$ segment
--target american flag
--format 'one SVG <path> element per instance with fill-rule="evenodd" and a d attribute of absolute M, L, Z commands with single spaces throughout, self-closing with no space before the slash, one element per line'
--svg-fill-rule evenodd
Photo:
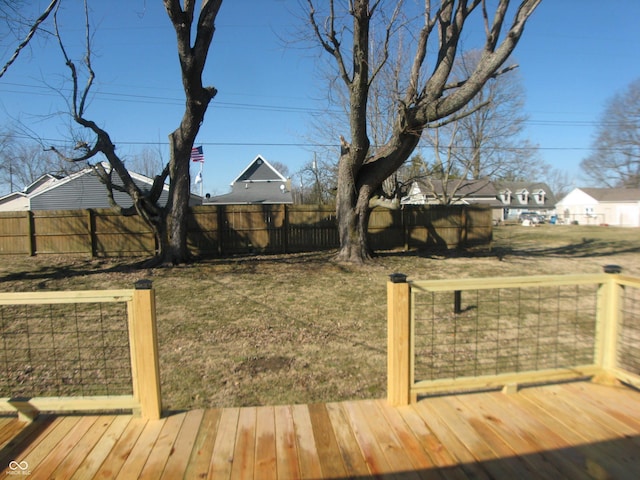
<path fill-rule="evenodd" d="M 204 157 L 202 145 L 197 147 L 192 148 L 190 157 L 193 162 L 204 162 Z"/>

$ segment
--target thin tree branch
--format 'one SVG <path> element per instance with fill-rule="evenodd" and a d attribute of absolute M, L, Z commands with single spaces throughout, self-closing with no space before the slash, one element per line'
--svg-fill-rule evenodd
<path fill-rule="evenodd" d="M 436 129 L 447 125 L 462 119 L 476 112 L 489 105 L 492 101 L 488 100 L 487 101 L 480 103 L 472 108 L 456 114 L 452 116 L 446 118 L 436 123 L 428 123 L 425 128 L 431 128 Z"/>
<path fill-rule="evenodd" d="M 498 71 L 489 77 L 489 79 L 494 79 L 515 69 L 519 68 L 519 64 L 513 64 Z M 465 85 L 468 79 L 466 79 L 458 82 L 445 85 L 444 90 L 449 90 L 459 88 Z"/>
<path fill-rule="evenodd" d="M 59 0 L 52 0 L 43 13 L 36 20 L 23 41 L 19 44 L 11 57 L 4 66 L 0 72 L 0 79 L 8 69 L 15 61 L 20 53 L 22 49 L 26 47 L 36 32 L 41 23 L 45 21 L 51 12 L 58 3 Z"/>

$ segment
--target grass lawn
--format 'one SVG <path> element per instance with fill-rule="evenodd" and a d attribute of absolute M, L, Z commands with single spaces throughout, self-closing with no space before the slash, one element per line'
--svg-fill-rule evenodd
<path fill-rule="evenodd" d="M 380 398 L 386 395 L 386 283 L 388 274 L 401 271 L 413 279 L 423 279 L 601 272 L 604 264 L 620 264 L 628 274 L 640 276 L 640 231 L 636 229 L 563 225 L 544 225 L 539 227 L 504 226 L 495 228 L 493 246 L 466 252 L 457 251 L 446 254 L 432 254 L 428 252 L 384 252 L 368 265 L 362 267 L 332 263 L 332 252 L 289 255 L 211 259 L 194 265 L 148 270 L 134 269 L 136 259 L 89 259 L 82 257 L 4 257 L 0 271 L 2 291 L 17 291 L 130 288 L 137 279 L 150 278 L 156 291 L 163 401 L 165 409 L 304 403 L 362 398 Z"/>

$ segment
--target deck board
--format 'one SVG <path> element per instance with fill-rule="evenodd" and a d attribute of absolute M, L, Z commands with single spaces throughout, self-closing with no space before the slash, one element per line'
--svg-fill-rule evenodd
<path fill-rule="evenodd" d="M 94 478 L 103 463 L 118 441 L 122 436 L 127 426 L 131 420 L 129 416 L 120 415 L 116 417 L 104 434 L 96 444 L 73 475 L 70 480 L 81 480 L 89 478 Z"/>
<path fill-rule="evenodd" d="M 194 451 L 194 447 L 199 427 L 203 422 L 204 410 L 200 409 L 187 412 L 184 419 L 172 450 L 169 455 L 166 465 L 160 476 L 155 477 L 164 480 L 172 480 L 181 477 L 186 469 L 192 453 Z"/>
<path fill-rule="evenodd" d="M 235 433 L 238 428 L 240 409 L 234 408 L 221 411 L 218 429 L 214 444 L 207 478 L 212 479 L 223 479 L 231 477 L 231 468 L 236 459 L 234 453 L 236 450 L 236 437 Z M 204 476 L 200 476 L 192 478 L 204 478 Z M 206 477 L 207 473 L 205 470 L 204 474 Z M 238 459 L 242 456 L 238 454 Z"/>
<path fill-rule="evenodd" d="M 299 468 L 295 427 L 291 410 L 289 406 L 278 406 L 274 408 L 274 417 L 276 432 L 276 453 L 277 463 L 276 468 L 278 473 L 278 477 L 284 480 L 294 480 L 301 477 Z"/>
<path fill-rule="evenodd" d="M 28 425 L 13 418 L 0 418 L 0 456 L 5 466 L 0 478 L 15 478 L 8 469 L 9 461 L 28 462 L 30 479 L 111 479 L 115 478 L 212 479 L 262 478 L 297 479 L 384 478 L 415 479 L 564 478 L 640 478 L 640 392 L 621 386 L 606 386 L 585 382 L 530 387 L 513 394 L 490 392 L 430 397 L 408 407 L 391 408 L 382 400 L 351 401 L 325 404 L 196 410 L 168 415 L 154 422 L 125 415 L 45 416 Z"/>

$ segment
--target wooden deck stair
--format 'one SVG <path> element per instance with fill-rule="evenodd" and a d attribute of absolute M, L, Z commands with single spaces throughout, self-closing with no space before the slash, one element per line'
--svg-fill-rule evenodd
<path fill-rule="evenodd" d="M 278 479 L 363 478 L 519 478 L 593 478 L 640 479 L 640 392 L 624 387 L 611 387 L 585 382 L 577 382 L 522 389 L 514 394 L 490 392 L 432 397 L 406 407 L 390 408 L 384 400 L 356 401 L 325 404 L 196 410 L 168 415 L 161 419 L 148 421 L 126 415 L 41 416 L 31 424 L 20 423 L 13 417 L 0 418 L 2 478 L 57 479 L 220 479 L 253 478 Z"/>

